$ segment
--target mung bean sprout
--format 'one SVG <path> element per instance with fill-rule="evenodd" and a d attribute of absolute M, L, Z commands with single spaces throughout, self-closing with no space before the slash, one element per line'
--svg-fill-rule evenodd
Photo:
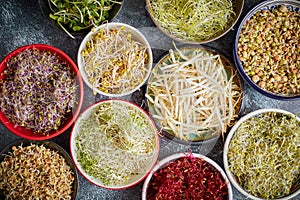
<path fill-rule="evenodd" d="M 83 67 L 87 77 L 92 86 L 105 93 L 114 94 L 122 94 L 130 91 L 137 87 L 145 79 L 147 72 L 151 66 L 148 66 L 149 57 L 147 47 L 143 44 L 135 40 L 129 30 L 123 26 L 110 29 L 106 28 L 100 29 L 96 34 L 92 35 L 91 40 L 87 42 L 86 46 L 81 52 Z"/>
<path fill-rule="evenodd" d="M 241 99 L 241 87 L 234 81 L 236 74 L 235 70 L 224 62 L 219 54 L 214 54 L 205 50 L 198 48 L 192 50 L 187 48 L 181 51 L 177 49 L 177 53 L 170 49 L 169 55 L 153 71 L 148 83 L 148 93 L 145 95 L 150 103 L 150 111 L 153 116 L 159 123 L 164 130 L 169 131 L 178 138 L 185 140 L 189 140 L 190 134 L 196 134 L 199 138 L 203 139 L 214 136 L 220 133 L 224 133 L 233 120 L 237 117 Z"/>

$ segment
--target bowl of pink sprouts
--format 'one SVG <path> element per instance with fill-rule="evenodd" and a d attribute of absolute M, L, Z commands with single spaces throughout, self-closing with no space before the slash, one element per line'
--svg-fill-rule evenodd
<path fill-rule="evenodd" d="M 142 200 L 172 199 L 188 199 L 192 200 L 207 199 L 223 200 L 226 199 L 231 200 L 233 196 L 231 185 L 223 169 L 213 160 L 203 155 L 195 153 L 189 152 L 187 153 L 175 153 L 159 161 L 145 180 L 142 191 Z"/>
<path fill-rule="evenodd" d="M 55 47 L 43 44 L 32 44 L 20 47 L 10 53 L 4 58 L 0 64 L 0 120 L 7 129 L 16 135 L 23 138 L 31 140 L 43 140 L 55 137 L 67 130 L 72 124 L 79 114 L 83 100 L 83 82 L 81 78 L 80 73 L 72 59 L 66 53 Z"/>

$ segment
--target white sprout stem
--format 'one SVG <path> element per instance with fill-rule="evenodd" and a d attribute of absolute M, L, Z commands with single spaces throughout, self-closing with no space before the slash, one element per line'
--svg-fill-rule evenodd
<path fill-rule="evenodd" d="M 149 81 L 149 92 L 146 96 L 153 105 L 154 113 L 154 118 L 158 119 L 166 130 L 172 130 L 175 135 L 182 139 L 186 139 L 191 132 L 200 136 L 203 133 L 214 129 L 218 132 L 225 132 L 227 127 L 237 114 L 235 106 L 237 106 L 241 95 L 239 86 L 234 82 L 232 77 L 228 78 L 226 70 L 221 58 L 219 55 L 214 55 L 203 50 L 198 49 L 189 54 L 182 52 L 177 49 L 176 53 L 170 50 L 170 56 L 168 60 L 169 64 L 163 63 L 157 67 L 157 71 L 154 70 L 152 77 Z M 234 77 L 234 72 L 232 69 L 231 73 Z"/>

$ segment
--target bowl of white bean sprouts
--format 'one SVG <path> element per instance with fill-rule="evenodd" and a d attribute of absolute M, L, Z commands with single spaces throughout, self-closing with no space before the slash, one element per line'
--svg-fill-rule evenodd
<path fill-rule="evenodd" d="M 150 75 L 153 62 L 153 58 L 151 48 L 148 42 L 141 32 L 132 26 L 122 23 L 116 23 L 110 22 L 93 29 L 86 36 L 83 40 L 79 48 L 77 59 L 79 69 L 82 74 L 84 82 L 92 89 L 95 94 L 99 93 L 99 94 L 111 97 L 119 97 L 131 94 L 140 88 L 146 81 Z"/>
<path fill-rule="evenodd" d="M 242 103 L 242 90 L 239 78 L 235 69 L 225 57 L 214 49 L 203 46 L 190 45 L 172 49 L 154 66 L 148 82 L 146 96 L 150 114 L 154 119 L 156 123 L 162 131 L 163 135 L 165 135 L 176 141 L 186 143 L 193 143 L 205 141 L 218 137 L 224 134 L 227 130 L 237 119 Z"/>
<path fill-rule="evenodd" d="M 76 166 L 79 171 L 87 180 L 96 185 L 107 189 L 118 190 L 134 186 L 143 180 L 149 173 L 156 163 L 159 151 L 159 139 L 158 132 L 153 121 L 144 110 L 135 104 L 124 100 L 111 99 L 101 101 L 96 103 L 83 112 L 76 122 L 71 133 L 70 147 L 71 151 L 71 155 Z"/>

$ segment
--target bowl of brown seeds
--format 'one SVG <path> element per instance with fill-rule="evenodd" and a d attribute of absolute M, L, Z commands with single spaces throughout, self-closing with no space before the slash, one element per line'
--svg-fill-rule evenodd
<path fill-rule="evenodd" d="M 44 140 L 40 141 L 27 140 L 23 139 L 19 139 L 10 143 L 0 151 L 0 199 L 58 199 L 75 200 L 76 198 L 78 186 L 78 175 L 74 164 L 68 153 L 64 149 L 54 142 Z"/>
<path fill-rule="evenodd" d="M 299 99 L 300 95 L 300 44 L 299 40 L 300 30 L 300 2 L 295 0 L 284 1 L 280 0 L 263 1 L 246 14 L 238 28 L 234 41 L 234 57 L 237 68 L 241 75 L 249 85 L 262 94 L 274 99 L 283 100 Z"/>

